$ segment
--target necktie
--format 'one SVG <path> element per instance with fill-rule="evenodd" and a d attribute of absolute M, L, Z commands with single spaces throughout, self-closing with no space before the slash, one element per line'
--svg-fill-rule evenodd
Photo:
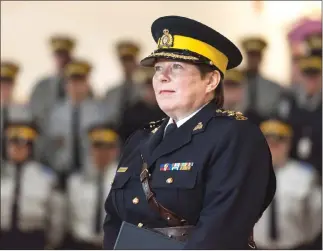
<path fill-rule="evenodd" d="M 72 131 L 73 143 L 72 148 L 73 146 L 73 152 L 74 164 L 73 169 L 79 170 L 81 168 L 80 151 L 80 142 L 79 138 L 80 130 L 80 107 L 79 105 L 75 105 L 73 108 L 72 117 Z"/>
<path fill-rule="evenodd" d="M 102 204 L 103 198 L 104 183 L 103 181 L 104 177 L 103 173 L 99 173 L 97 179 L 97 191 L 96 202 L 95 221 L 95 226 L 94 230 L 96 234 L 99 234 L 101 232 L 102 222 L 102 208 L 103 202 Z"/>
<path fill-rule="evenodd" d="M 257 75 L 251 74 L 248 77 L 248 83 L 249 101 L 249 107 L 252 108 L 256 109 L 257 105 L 257 82 L 258 78 Z"/>
<path fill-rule="evenodd" d="M 118 123 L 120 123 L 125 120 L 124 119 L 125 112 L 129 106 L 131 102 L 132 83 L 126 80 L 121 87 L 122 98 L 120 104 L 119 110 L 120 112 L 120 117 L 117 119 L 119 120 Z"/>
<path fill-rule="evenodd" d="M 176 123 L 172 122 L 174 123 L 169 124 L 166 128 L 164 136 L 164 138 L 168 136 L 177 129 L 177 127 Z"/>
<path fill-rule="evenodd" d="M 18 223 L 19 205 L 21 189 L 21 183 L 22 165 L 18 163 L 15 169 L 16 173 L 15 174 L 15 183 L 13 199 L 12 211 L 12 215 L 11 222 L 12 231 L 17 231 L 18 229 Z"/>
<path fill-rule="evenodd" d="M 5 131 L 6 125 L 8 121 L 8 107 L 5 105 L 4 104 L 2 111 L 2 121 L 1 142 L 1 156 L 3 160 L 6 160 L 6 145 Z"/>
<path fill-rule="evenodd" d="M 278 235 L 277 216 L 277 202 L 275 198 L 274 198 L 271 203 L 270 207 L 269 208 L 270 212 L 269 219 L 270 220 L 269 225 L 270 236 L 271 240 L 276 240 L 278 239 Z"/>
<path fill-rule="evenodd" d="M 59 78 L 57 82 L 58 95 L 57 96 L 58 100 L 63 99 L 64 99 L 66 95 L 65 94 L 65 81 L 64 77 L 59 77 Z"/>

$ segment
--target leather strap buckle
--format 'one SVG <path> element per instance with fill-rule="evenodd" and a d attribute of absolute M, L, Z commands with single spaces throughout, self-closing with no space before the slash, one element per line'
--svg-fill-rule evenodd
<path fill-rule="evenodd" d="M 144 168 L 140 174 L 140 181 L 143 182 L 144 180 L 149 178 L 150 176 L 150 174 L 147 168 Z"/>

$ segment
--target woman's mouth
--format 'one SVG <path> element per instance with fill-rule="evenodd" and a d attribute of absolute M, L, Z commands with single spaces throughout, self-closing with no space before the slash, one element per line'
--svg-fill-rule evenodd
<path fill-rule="evenodd" d="M 176 92 L 172 90 L 162 90 L 158 93 L 161 94 L 170 94 Z"/>

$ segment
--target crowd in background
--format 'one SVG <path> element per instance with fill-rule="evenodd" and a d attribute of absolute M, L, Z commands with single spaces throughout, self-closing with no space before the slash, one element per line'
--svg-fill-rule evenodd
<path fill-rule="evenodd" d="M 114 88 L 107 91 L 103 98 L 96 98 L 91 89 L 90 76 L 93 65 L 84 58 L 74 58 L 73 51 L 77 45 L 77 38 L 53 35 L 50 39 L 53 59 L 57 71 L 36 82 L 28 104 L 17 104 L 11 99 L 16 77 L 19 73 L 19 62 L 1 61 L 1 245 L 1 249 L 101 249 L 103 237 L 104 201 L 109 192 L 122 148 L 128 137 L 136 130 L 142 128 L 150 122 L 167 117 L 157 105 L 152 84 L 154 69 L 140 67 L 138 56 L 141 47 L 134 41 L 119 41 L 115 49 L 124 73 L 122 82 Z M 224 109 L 240 112 L 263 130 L 271 151 L 277 179 L 277 188 L 275 198 L 256 225 L 254 232 L 256 242 L 261 249 L 321 249 L 321 219 L 322 131 L 322 26 L 321 21 L 306 20 L 287 34 L 291 50 L 290 60 L 293 71 L 290 85 L 286 87 L 261 75 L 262 58 L 266 52 L 267 42 L 261 37 L 243 37 L 238 47 L 245 52 L 246 67 L 229 70 L 224 77 L 223 90 L 225 98 Z"/>

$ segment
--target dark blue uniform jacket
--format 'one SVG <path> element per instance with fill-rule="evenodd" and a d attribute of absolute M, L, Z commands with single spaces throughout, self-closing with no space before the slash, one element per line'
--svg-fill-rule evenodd
<path fill-rule="evenodd" d="M 163 139 L 163 133 L 168 119 L 151 125 L 150 129 L 146 128 L 135 132 L 127 141 L 118 167 L 124 167 L 117 171 L 110 193 L 105 203 L 105 207 L 107 215 L 104 224 L 104 249 L 112 249 L 114 245 L 122 220 L 134 224 L 141 223 L 145 226 L 151 228 L 168 226 L 164 220 L 150 208 L 146 200 L 139 177 L 144 159 L 148 164 L 151 175 L 151 186 L 160 204 L 187 220 L 189 224 L 197 226 L 186 244 L 184 249 L 245 249 L 248 238 L 255 224 L 274 196 L 276 183 L 271 161 L 271 155 L 265 139 L 259 128 L 241 115 L 218 109 L 214 103 L 210 103 L 170 135 Z"/>

